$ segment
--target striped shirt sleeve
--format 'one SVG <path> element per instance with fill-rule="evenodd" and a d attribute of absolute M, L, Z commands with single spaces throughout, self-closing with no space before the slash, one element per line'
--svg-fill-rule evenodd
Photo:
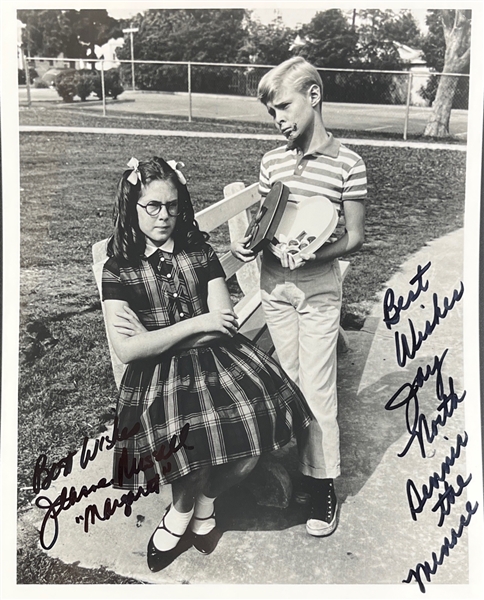
<path fill-rule="evenodd" d="M 264 157 L 263 157 L 260 165 L 259 184 L 258 190 L 260 195 L 264 197 L 269 193 L 270 189 L 270 185 L 269 174 L 267 169 L 264 163 Z"/>
<path fill-rule="evenodd" d="M 349 200 L 363 200 L 367 195 L 367 178 L 366 167 L 362 159 L 360 157 L 350 169 L 344 181 L 342 195 L 342 201 Z"/>

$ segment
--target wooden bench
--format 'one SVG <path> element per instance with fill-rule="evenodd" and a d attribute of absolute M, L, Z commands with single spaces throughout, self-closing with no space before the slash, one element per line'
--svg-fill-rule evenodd
<path fill-rule="evenodd" d="M 269 354 L 274 354 L 274 347 L 263 316 L 259 283 L 259 258 L 249 263 L 243 263 L 234 258 L 230 251 L 221 256 L 221 263 L 228 279 L 235 275 L 243 296 L 235 307 L 242 333 L 256 343 Z M 202 230 L 210 232 L 228 222 L 230 241 L 240 239 L 244 236 L 251 218 L 251 208 L 257 206 L 260 201 L 257 183 L 245 188 L 243 183 L 238 182 L 227 185 L 224 189 L 224 198 L 196 214 L 196 218 Z M 244 483 L 260 505 L 282 508 L 288 508 L 292 493 L 292 484 L 290 476 L 282 464 L 269 453 L 262 456 L 256 467 Z M 93 245 L 93 269 L 98 288 L 101 295 L 101 279 L 103 265 L 107 258 L 106 251 L 107 239 Z M 117 357 L 108 339 L 115 382 L 118 388 L 126 366 Z M 345 333 L 341 327 L 338 342 L 338 351 L 345 351 L 348 347 L 348 341 Z M 340 261 L 342 277 L 346 276 L 350 265 L 347 261 Z"/>
<path fill-rule="evenodd" d="M 228 279 L 235 274 L 243 296 L 234 308 L 238 316 L 241 333 L 252 340 L 270 354 L 274 354 L 274 347 L 265 323 L 262 310 L 259 283 L 259 258 L 249 263 L 238 261 L 229 251 L 221 257 L 221 263 Z M 224 198 L 218 202 L 197 213 L 196 217 L 201 230 L 210 232 L 228 222 L 231 242 L 243 237 L 251 218 L 251 208 L 260 202 L 257 183 L 246 188 L 242 182 L 236 182 L 228 185 L 224 188 Z M 93 269 L 98 289 L 101 295 L 101 285 L 102 267 L 107 258 L 106 251 L 107 240 L 103 240 L 93 245 Z M 111 359 L 115 381 L 118 388 L 125 368 L 114 352 L 108 338 Z M 338 345 L 340 351 L 345 351 L 348 347 L 348 341 L 345 331 L 341 327 Z M 340 261 L 342 277 L 346 276 L 350 265 L 347 261 Z"/>

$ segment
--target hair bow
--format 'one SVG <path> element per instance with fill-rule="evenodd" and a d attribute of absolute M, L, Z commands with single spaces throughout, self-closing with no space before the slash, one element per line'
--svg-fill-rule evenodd
<path fill-rule="evenodd" d="M 185 165 L 184 163 L 175 161 L 176 160 L 171 160 L 167 161 L 167 163 L 175 172 L 179 180 L 182 185 L 186 185 L 187 181 L 180 169 L 184 167 Z"/>
<path fill-rule="evenodd" d="M 139 164 L 139 160 L 134 157 L 133 156 L 127 164 L 128 167 L 132 168 L 132 172 L 127 178 L 127 180 L 133 185 L 135 185 L 139 182 L 137 181 L 141 182 L 141 175 L 138 168 Z"/>

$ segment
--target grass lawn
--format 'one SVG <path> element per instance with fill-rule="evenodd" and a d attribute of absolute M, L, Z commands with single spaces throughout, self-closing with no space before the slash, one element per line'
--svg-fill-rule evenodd
<path fill-rule="evenodd" d="M 196 117 L 189 123 L 187 117 L 171 115 L 165 116 L 158 114 L 136 114 L 120 111 L 110 112 L 104 117 L 89 107 L 89 102 L 84 103 L 77 101 L 71 104 L 65 104 L 60 101 L 57 105 L 50 102 L 35 102 L 30 109 L 24 107 L 20 107 L 19 120 L 21 125 L 66 126 L 112 128 L 143 129 L 167 129 L 171 130 L 245 133 L 278 134 L 269 118 L 263 122 L 250 122 L 232 121 L 221 119 L 209 119 Z M 362 130 L 358 131 L 343 129 L 339 130 L 331 129 L 335 136 L 342 138 L 356 138 L 390 140 L 402 140 L 402 133 L 392 133 L 379 130 L 371 131 Z M 409 134 L 408 140 L 463 145 L 463 140 L 458 137 L 449 136 L 445 139 L 427 137 L 422 134 Z"/>
<path fill-rule="evenodd" d="M 116 391 L 112 377 L 99 299 L 91 269 L 91 245 L 110 235 L 113 191 L 130 156 L 145 157 L 155 154 L 183 161 L 195 208 L 199 210 L 221 198 L 224 185 L 237 179 L 249 185 L 256 180 L 261 155 L 275 145 L 269 141 L 139 137 L 118 135 L 22 133 L 20 138 L 21 190 L 21 301 L 19 410 L 19 508 L 24 511 L 34 496 L 28 489 L 37 455 L 46 452 L 50 464 L 78 446 L 83 437 L 96 435 L 112 417 Z M 352 269 L 345 282 L 345 309 L 362 317 L 367 314 L 385 283 L 406 257 L 418 250 L 427 242 L 462 226 L 464 201 L 465 154 L 459 152 L 358 146 L 355 150 L 362 155 L 368 167 L 369 193 L 367 216 L 367 240 L 362 250 L 351 258 Z M 82 570 L 51 561 L 35 548 L 35 540 L 30 547 L 24 547 L 19 565 L 19 583 L 41 583 L 48 563 L 51 574 L 47 582 L 84 582 Z M 212 243 L 218 252 L 228 249 L 228 232 L 224 229 L 213 234 Z M 101 571 L 93 574 L 90 583 L 130 582 Z"/>

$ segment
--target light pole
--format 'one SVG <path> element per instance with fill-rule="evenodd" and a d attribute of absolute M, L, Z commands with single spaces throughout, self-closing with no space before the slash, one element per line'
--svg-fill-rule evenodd
<path fill-rule="evenodd" d="M 30 65 L 28 61 L 25 56 L 24 50 L 23 49 L 22 36 L 20 33 L 20 38 L 17 43 L 19 50 L 25 74 L 26 87 L 27 93 L 27 105 L 29 109 L 31 106 L 31 101 L 30 78 Z M 21 30 L 23 30 L 27 25 L 22 23 Z M 29 49 L 29 58 L 30 56 L 30 47 Z"/>
<path fill-rule="evenodd" d="M 122 29 L 123 33 L 129 33 L 130 35 L 131 52 L 132 82 L 132 90 L 135 91 L 135 84 L 134 63 L 134 58 L 133 37 L 133 33 L 139 32 L 139 28 L 125 28 L 127 29 Z"/>

